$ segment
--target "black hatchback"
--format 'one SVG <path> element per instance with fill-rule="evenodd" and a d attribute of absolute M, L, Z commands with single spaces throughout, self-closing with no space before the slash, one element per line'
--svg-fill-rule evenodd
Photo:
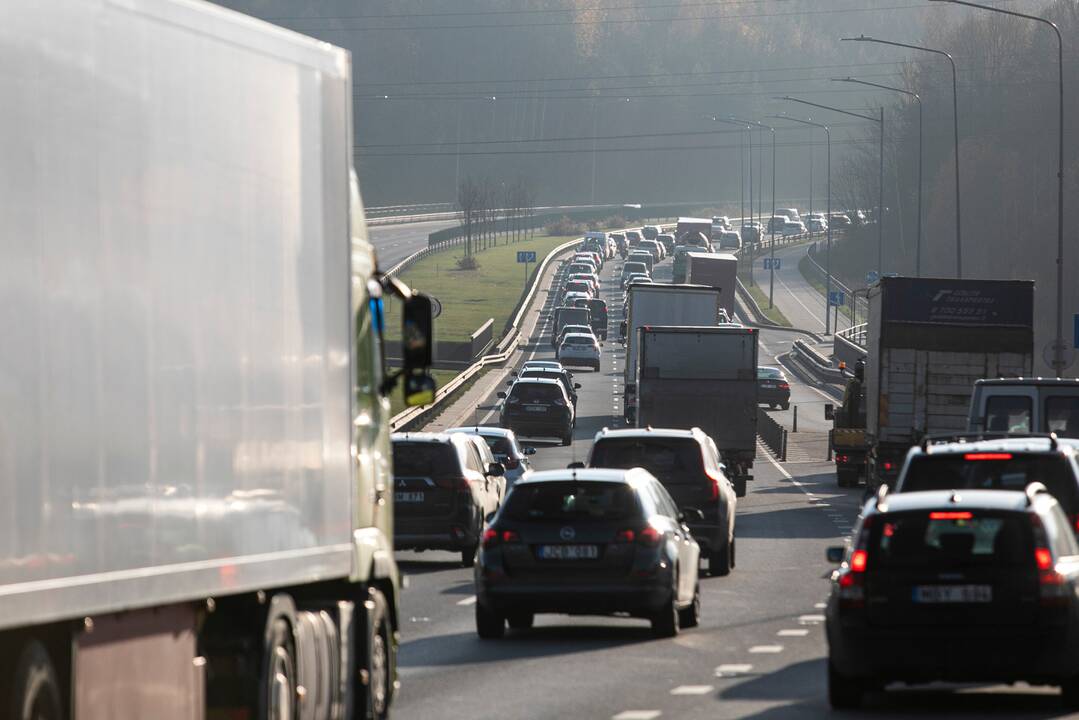
<path fill-rule="evenodd" d="M 654 477 L 640 467 L 629 470 L 566 470 L 535 473 L 516 484 L 484 533 L 476 571 L 476 626 L 480 638 L 502 637 L 507 620 L 512 629 L 531 628 L 536 613 L 609 615 L 621 613 L 650 620 L 654 635 L 665 637 L 677 634 L 679 628 L 699 624 L 700 600 L 697 571 L 699 548 L 670 497 Z"/>
<path fill-rule="evenodd" d="M 789 380 L 779 368 L 764 366 L 757 368 L 758 388 L 758 403 L 766 404 L 773 408 L 778 406 L 784 410 L 789 409 L 791 392 Z"/>

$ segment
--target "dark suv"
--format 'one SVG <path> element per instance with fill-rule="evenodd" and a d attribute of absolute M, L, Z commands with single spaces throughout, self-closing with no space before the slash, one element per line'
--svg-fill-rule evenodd
<path fill-rule="evenodd" d="M 483 459 L 469 437 L 463 434 L 400 433 L 391 435 L 394 467 L 394 547 L 400 550 L 419 550 L 432 549 L 461 551 L 464 566 L 472 567 L 485 517 L 499 506 L 499 498 L 494 478 L 504 475 L 504 466 L 495 462 L 484 468 Z"/>
<path fill-rule="evenodd" d="M 709 557 L 709 574 L 726 576 L 735 565 L 735 516 L 738 493 L 726 476 L 713 441 L 700 429 L 689 430 L 671 429 L 646 429 L 602 430 L 596 435 L 588 462 L 589 468 L 623 468 L 642 467 L 654 475 L 673 497 L 679 508 L 701 510 L 701 518 L 692 517 L 688 522 L 693 535 L 701 545 L 702 555 Z"/>
<path fill-rule="evenodd" d="M 1079 460 L 1074 443 L 1056 441 L 1056 437 L 1015 437 L 969 442 L 927 442 L 922 446 L 911 449 L 896 481 L 893 492 L 900 493 L 933 490 L 985 489 L 1020 490 L 1035 482 L 1041 482 L 1061 505 L 1074 531 L 1079 532 Z"/>
<path fill-rule="evenodd" d="M 1058 503 L 1039 483 L 1023 491 L 953 490 L 881 495 L 867 503 L 854 531 L 852 547 L 828 549 L 829 560 L 843 563 L 832 575 L 832 591 L 826 609 L 829 697 L 834 708 L 857 707 L 867 691 L 881 689 L 890 682 L 1019 682 L 1061 685 L 1066 705 L 1079 708 L 1079 594 L 1079 546 Z"/>
<path fill-rule="evenodd" d="M 486 640 L 503 636 L 507 619 L 512 629 L 531 628 L 535 613 L 600 614 L 622 613 L 650 619 L 655 636 L 668 637 L 699 623 L 698 547 L 671 498 L 650 474 L 639 468 L 627 470 L 563 470 L 536 473 L 514 485 L 504 505 L 485 530 L 476 573 L 476 623 L 478 635 Z"/>
<path fill-rule="evenodd" d="M 508 392 L 498 392 L 498 397 L 504 400 L 501 408 L 500 426 L 514 431 L 520 437 L 557 437 L 564 446 L 571 445 L 575 415 L 574 406 L 559 379 L 521 379 L 515 382 Z"/>

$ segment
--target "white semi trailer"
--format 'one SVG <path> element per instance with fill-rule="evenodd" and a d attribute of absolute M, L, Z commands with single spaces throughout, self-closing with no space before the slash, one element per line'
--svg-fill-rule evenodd
<path fill-rule="evenodd" d="M 0 4 L 0 97 L 0 324 L 4 328 L 0 368 L 0 717 L 39 720 L 199 719 L 207 716 L 331 720 L 386 716 L 396 685 L 398 573 L 392 550 L 392 488 L 381 326 L 383 289 L 405 298 L 408 385 L 418 401 L 428 393 L 430 302 L 378 274 L 351 165 L 352 145 L 350 58 L 346 51 L 205 3 L 182 0 L 6 0 Z"/>

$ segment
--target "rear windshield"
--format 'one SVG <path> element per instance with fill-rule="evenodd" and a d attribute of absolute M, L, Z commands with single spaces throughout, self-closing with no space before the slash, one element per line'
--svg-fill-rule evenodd
<path fill-rule="evenodd" d="M 516 485 L 507 498 L 502 516 L 513 520 L 563 522 L 586 520 L 612 521 L 634 519 L 641 515 L 639 501 L 632 487 L 618 483 L 580 482 L 566 481 Z"/>
<path fill-rule="evenodd" d="M 605 302 L 600 300 L 589 300 L 588 306 L 594 317 L 606 315 L 607 309 Z"/>
<path fill-rule="evenodd" d="M 502 456 L 513 457 L 515 454 L 513 443 L 504 437 L 494 436 L 482 436 L 492 453 L 497 456 Z"/>
<path fill-rule="evenodd" d="M 530 383 L 516 383 L 511 390 L 510 398 L 515 398 L 525 403 L 538 401 L 549 402 L 558 399 L 562 399 L 562 394 L 561 390 L 558 386 L 550 384 Z"/>
<path fill-rule="evenodd" d="M 961 566 L 1026 566 L 1032 564 L 1031 523 L 1022 513 L 986 513 L 943 510 L 880 516 L 875 518 L 870 537 L 868 570 L 890 567 L 943 568 Z"/>
<path fill-rule="evenodd" d="M 394 475 L 409 476 L 433 477 L 460 474 L 458 456 L 454 447 L 443 443 L 398 441 L 392 444 Z"/>
<path fill-rule="evenodd" d="M 633 262 L 627 262 L 623 267 L 623 274 L 628 275 L 634 273 L 642 273 L 647 271 L 647 267 L 644 263 L 635 261 Z"/>
<path fill-rule="evenodd" d="M 781 371 L 775 368 L 762 367 L 758 369 L 758 379 L 779 379 L 783 377 L 783 375 Z"/>
<path fill-rule="evenodd" d="M 589 313 L 587 309 L 579 308 L 565 308 L 557 311 L 557 320 L 561 325 L 572 324 L 578 324 L 583 325 L 589 321 Z"/>
<path fill-rule="evenodd" d="M 704 471 L 701 450 L 697 442 L 690 438 L 610 438 L 600 440 L 594 445 L 590 461 L 590 467 L 623 469 L 642 467 L 650 472 L 665 485 L 678 484 L 695 484 L 700 482 Z"/>
<path fill-rule="evenodd" d="M 1043 483 L 1069 516 L 1074 516 L 1079 508 L 1076 483 L 1066 458 L 1059 455 L 1008 453 L 969 453 L 942 455 L 920 455 L 912 458 L 900 488 L 902 492 L 967 488 L 978 489 L 1024 490 L 1031 482 Z M 996 459 L 965 459 L 969 457 L 1000 458 Z"/>
<path fill-rule="evenodd" d="M 565 338 L 564 342 L 569 345 L 580 345 L 584 346 L 589 345 L 593 345 L 593 341 L 586 337 L 578 337 L 570 336 Z"/>
<path fill-rule="evenodd" d="M 565 384 L 564 377 L 559 373 L 541 370 L 527 370 L 521 374 L 521 378 L 545 379 L 556 380 Z"/>

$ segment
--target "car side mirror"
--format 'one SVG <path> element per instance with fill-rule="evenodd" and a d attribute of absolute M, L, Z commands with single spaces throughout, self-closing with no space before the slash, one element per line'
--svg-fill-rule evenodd
<path fill-rule="evenodd" d="M 536 448 L 532 446 L 524 446 L 522 449 L 522 453 L 527 456 L 536 455 Z"/>
<path fill-rule="evenodd" d="M 510 375 L 514 377 L 518 377 L 519 375 L 518 371 L 516 370 L 511 370 Z"/>
<path fill-rule="evenodd" d="M 827 561 L 834 564 L 838 564 L 842 563 L 846 553 L 846 548 L 842 546 L 833 546 L 826 549 L 826 557 Z"/>
<path fill-rule="evenodd" d="M 504 399 L 508 396 L 507 395 L 504 391 L 500 391 L 495 395 L 500 399 Z"/>
<path fill-rule="evenodd" d="M 581 384 L 579 383 L 574 383 L 573 386 L 574 389 L 579 389 L 581 388 Z"/>
<path fill-rule="evenodd" d="M 834 419 L 834 405 L 830 403 L 824 405 L 824 416 L 826 420 L 830 421 Z"/>
<path fill-rule="evenodd" d="M 567 465 L 567 469 L 585 469 L 585 463 L 579 461 L 575 461 Z"/>
<path fill-rule="evenodd" d="M 505 384 L 507 386 L 511 386 L 513 385 L 515 381 L 513 380 L 507 380 Z"/>
<path fill-rule="evenodd" d="M 505 468 L 503 464 L 497 462 L 495 463 L 490 463 L 488 466 L 488 475 L 495 477 L 500 477 L 505 475 Z"/>

